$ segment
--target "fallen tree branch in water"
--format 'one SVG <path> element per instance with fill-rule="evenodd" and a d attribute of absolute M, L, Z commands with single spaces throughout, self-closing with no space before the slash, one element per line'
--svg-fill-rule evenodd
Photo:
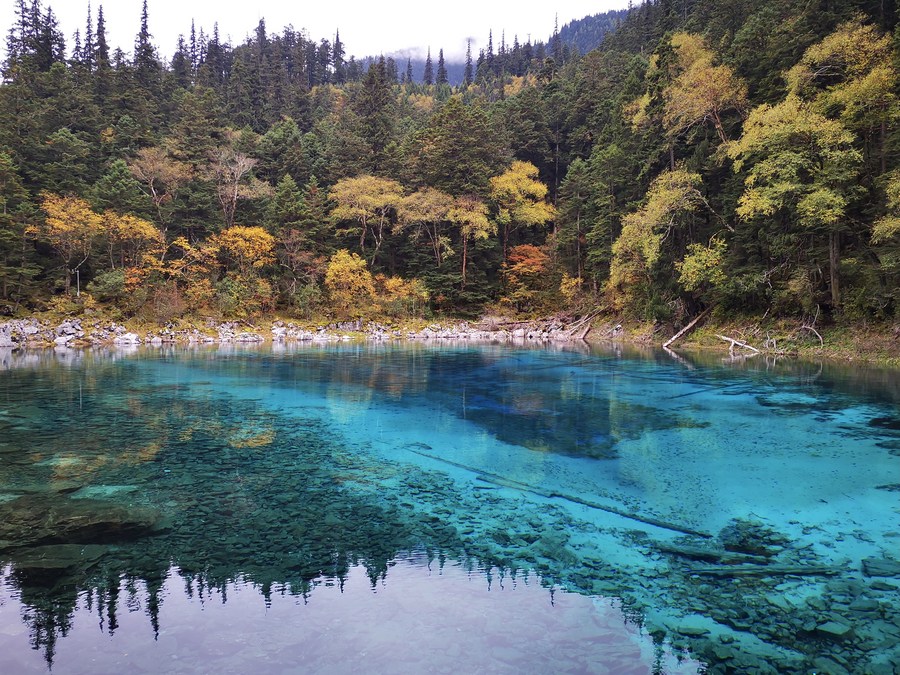
<path fill-rule="evenodd" d="M 680 546 L 663 542 L 655 542 L 654 547 L 659 551 L 695 560 L 720 563 L 726 565 L 753 563 L 760 565 L 767 565 L 768 560 L 762 556 L 740 553 L 724 550 L 708 549 L 700 547 Z"/>
<path fill-rule="evenodd" d="M 479 469 L 410 448 L 407 448 L 410 452 L 463 469 L 476 474 L 479 479 L 485 482 L 534 494 L 547 498 L 557 498 L 620 516 L 632 520 L 664 529 L 705 538 L 712 538 L 711 534 L 685 527 L 680 525 L 641 515 L 576 497 L 552 491 L 543 490 L 535 486 L 511 480 L 499 475 L 483 471 Z"/>
<path fill-rule="evenodd" d="M 691 574 L 719 577 L 751 577 L 774 576 L 831 576 L 839 574 L 847 570 L 838 567 L 818 566 L 765 565 L 747 565 L 736 567 L 711 567 L 695 568 L 691 570 Z"/>

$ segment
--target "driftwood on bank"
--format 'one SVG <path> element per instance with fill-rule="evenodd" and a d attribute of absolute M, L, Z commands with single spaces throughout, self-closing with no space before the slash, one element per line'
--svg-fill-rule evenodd
<path fill-rule="evenodd" d="M 568 333 L 569 339 L 573 339 L 585 340 L 593 326 L 592 323 L 595 318 L 600 314 L 599 310 L 588 314 L 575 322 L 568 328 Z M 580 333 L 576 336 L 576 332 L 580 330 Z"/>
<path fill-rule="evenodd" d="M 747 349 L 756 353 L 759 353 L 759 350 L 751 345 L 731 337 L 721 335 L 717 334 L 716 336 L 722 340 L 730 343 L 729 353 L 733 353 L 735 346 L 742 348 Z"/>
<path fill-rule="evenodd" d="M 510 488 L 548 498 L 556 498 L 617 515 L 632 520 L 664 529 L 709 539 L 713 536 L 708 533 L 696 530 L 677 524 L 623 510 L 618 508 L 601 504 L 570 495 L 544 490 L 536 486 L 508 479 L 502 476 L 488 472 L 411 448 L 407 448 L 410 452 L 457 467 L 476 474 L 479 480 L 503 487 Z"/>
<path fill-rule="evenodd" d="M 523 329 L 527 332 L 533 331 L 550 335 L 553 340 L 585 340 L 592 328 L 592 322 L 600 314 L 599 310 L 577 317 L 565 315 L 558 315 L 552 318 L 536 320 L 508 320 L 482 319 L 473 326 L 479 330 L 503 330 L 510 331 Z"/>
<path fill-rule="evenodd" d="M 664 349 L 669 347 L 682 337 L 691 331 L 698 323 L 710 313 L 712 307 L 709 307 L 701 313 L 666 342 L 662 345 Z"/>

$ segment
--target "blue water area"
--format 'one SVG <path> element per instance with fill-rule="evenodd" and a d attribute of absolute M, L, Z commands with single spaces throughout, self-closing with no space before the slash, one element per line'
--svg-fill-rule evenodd
<path fill-rule="evenodd" d="M 268 672 L 900 673 L 900 381 L 893 372 L 769 359 L 735 360 L 596 347 L 533 349 L 494 345 L 433 346 L 383 344 L 300 347 L 17 352 L 0 356 L 0 672 Z"/>

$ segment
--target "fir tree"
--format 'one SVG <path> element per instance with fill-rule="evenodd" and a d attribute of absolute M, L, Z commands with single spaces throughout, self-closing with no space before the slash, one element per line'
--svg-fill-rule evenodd
<path fill-rule="evenodd" d="M 91 72 L 94 68 L 95 48 L 94 31 L 92 17 L 91 5 L 89 1 L 87 9 L 87 13 L 84 42 L 82 54 L 82 62 L 86 68 Z"/>
<path fill-rule="evenodd" d="M 429 46 L 427 53 L 427 57 L 425 63 L 423 76 L 423 80 L 424 84 L 429 85 L 434 84 L 433 66 Z"/>
<path fill-rule="evenodd" d="M 332 56 L 333 80 L 335 84 L 343 84 L 346 80 L 345 50 L 343 44 L 340 40 L 339 31 L 336 31 L 335 38 L 332 48 Z"/>
<path fill-rule="evenodd" d="M 139 33 L 136 38 L 134 57 L 134 63 L 136 78 L 139 85 L 149 92 L 154 92 L 158 89 L 160 69 L 160 65 L 157 59 L 155 48 L 152 43 L 148 25 L 148 17 L 147 0 L 143 0 Z"/>
<path fill-rule="evenodd" d="M 436 84 L 440 85 L 444 85 L 448 84 L 448 72 L 445 63 L 443 49 L 439 49 L 439 54 L 436 80 Z"/>

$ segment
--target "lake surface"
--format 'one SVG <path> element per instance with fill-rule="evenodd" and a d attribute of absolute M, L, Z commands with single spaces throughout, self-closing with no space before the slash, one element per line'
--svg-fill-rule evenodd
<path fill-rule="evenodd" d="M 238 673 L 465 672 L 530 673 L 891 673 L 900 671 L 900 382 L 896 373 L 756 358 L 744 361 L 596 347 L 537 349 L 493 346 L 370 345 L 231 348 L 0 353 L 0 673 Z"/>

